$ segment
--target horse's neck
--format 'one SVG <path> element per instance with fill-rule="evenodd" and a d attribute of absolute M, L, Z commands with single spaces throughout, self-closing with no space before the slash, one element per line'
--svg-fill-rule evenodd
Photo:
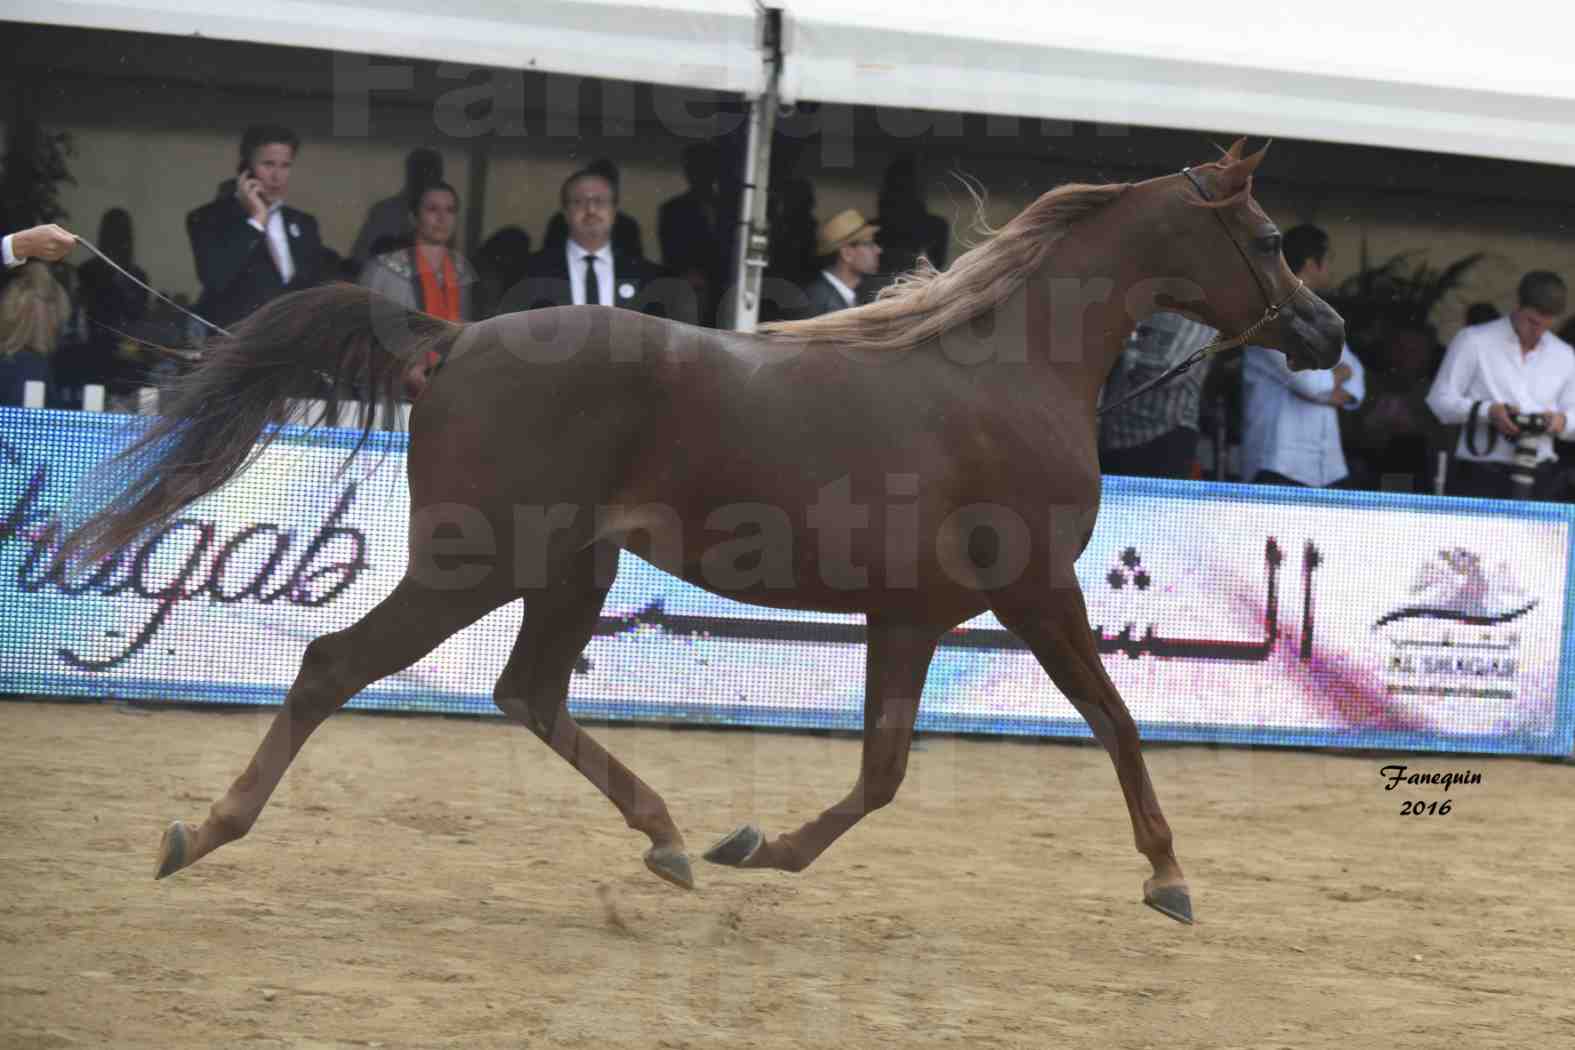
<path fill-rule="evenodd" d="M 1141 307 L 1142 285 L 1150 277 L 1143 270 L 1140 246 L 1131 239 L 1094 229 L 1080 237 L 1081 226 L 1064 236 L 1004 309 L 1026 320 L 1024 339 L 1029 367 L 1053 373 L 1059 384 L 1073 391 L 1092 413 L 1099 392 L 1138 319 L 1132 311 Z"/>

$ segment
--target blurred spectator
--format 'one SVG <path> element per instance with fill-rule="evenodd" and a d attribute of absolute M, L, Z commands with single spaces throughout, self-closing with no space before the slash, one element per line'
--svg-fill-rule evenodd
<path fill-rule="evenodd" d="M 1214 359 L 1206 358 L 1182 374 L 1100 416 L 1100 462 L 1102 473 L 1169 478 L 1192 478 L 1197 453 L 1201 393 Z M 1102 402 L 1112 406 L 1185 359 L 1218 335 L 1214 328 L 1164 310 L 1137 324 L 1105 386 Z"/>
<path fill-rule="evenodd" d="M 414 245 L 374 257 L 366 263 L 358 282 L 412 310 L 417 310 L 458 323 L 474 320 L 473 288 L 478 278 L 469 263 L 451 249 L 459 212 L 458 192 L 444 182 L 430 184 L 418 197 L 413 215 Z"/>
<path fill-rule="evenodd" d="M 1445 430 L 1427 405 L 1427 393 L 1439 347 L 1432 327 L 1408 322 L 1397 327 L 1366 377 L 1367 395 L 1358 411 L 1343 418 L 1346 453 L 1361 487 L 1418 492 L 1432 492 L 1433 454 L 1443 443 Z"/>
<path fill-rule="evenodd" d="M 686 281 L 695 290 L 702 324 L 714 324 L 716 306 L 725 285 L 726 268 L 719 231 L 720 214 L 717 188 L 721 158 L 714 142 L 697 142 L 686 146 L 683 152 L 683 167 L 689 190 L 662 203 L 659 210 L 659 235 L 663 265 Z"/>
<path fill-rule="evenodd" d="M 55 400 L 51 360 L 70 312 L 68 295 L 43 262 L 30 262 L 17 269 L 0 294 L 0 405 L 20 406 L 24 403 L 25 383 L 32 381 L 43 382 L 46 388 L 46 403 L 53 404 Z"/>
<path fill-rule="evenodd" d="M 855 306 L 860 285 L 880 268 L 881 249 L 876 239 L 880 227 L 868 223 L 857 210 L 847 209 L 830 218 L 817 230 L 816 251 L 822 262 L 823 270 L 803 289 L 809 302 L 806 316 L 811 317 Z"/>
<path fill-rule="evenodd" d="M 405 181 L 400 191 L 371 205 L 353 245 L 350 255 L 358 268 L 378 253 L 378 243 L 381 238 L 394 238 L 409 244 L 414 232 L 413 211 L 415 198 L 428 186 L 444 180 L 444 163 L 441 153 L 429 148 L 417 148 L 409 152 L 405 159 Z"/>
<path fill-rule="evenodd" d="M 587 169 L 571 174 L 561 188 L 560 201 L 567 217 L 568 236 L 560 250 L 546 249 L 531 257 L 523 283 L 505 295 L 504 308 L 513 310 L 566 305 L 596 305 L 624 307 L 692 323 L 697 319 L 694 298 L 687 285 L 673 277 L 667 289 L 658 283 L 665 274 L 661 268 L 643 257 L 621 253 L 612 239 L 618 200 L 616 185 L 601 174 Z"/>
<path fill-rule="evenodd" d="M 1502 315 L 1496 306 L 1490 302 L 1483 301 L 1470 304 L 1465 312 L 1464 323 L 1467 327 L 1483 324 L 1499 319 Z"/>
<path fill-rule="evenodd" d="M 618 255 L 633 258 L 644 258 L 642 233 L 637 221 L 619 210 L 614 216 L 611 237 L 612 250 Z M 564 212 L 560 210 L 550 220 L 545 232 L 541 254 L 552 256 L 562 250 L 568 239 L 569 229 Z M 583 171 L 600 176 L 610 183 L 614 200 L 620 195 L 621 187 L 620 173 L 615 163 L 607 158 L 600 158 L 591 162 Z"/>
<path fill-rule="evenodd" d="M 54 378 L 64 404 L 80 404 L 82 387 L 95 383 L 110 389 L 136 381 L 142 370 L 134 354 L 123 353 L 124 336 L 141 337 L 133 330 L 146 318 L 150 299 L 146 290 L 114 270 L 107 262 L 96 256 L 78 268 L 80 303 L 86 319 L 86 329 L 80 342 L 62 347 L 54 363 Z M 147 283 L 147 273 L 135 263 L 133 223 L 128 211 L 114 207 L 102 215 L 95 247 L 138 280 Z"/>
<path fill-rule="evenodd" d="M 1535 270 L 1522 278 L 1517 292 L 1518 307 L 1507 317 L 1461 330 L 1452 341 L 1426 400 L 1441 423 L 1463 426 L 1446 486 L 1448 494 L 1509 499 L 1520 494 L 1511 477 L 1516 445 L 1525 445 L 1535 456 L 1531 497 L 1548 497 L 1555 482 L 1554 436 L 1575 441 L 1575 350 L 1550 330 L 1567 308 L 1567 288 L 1558 274 Z M 1527 416 L 1539 416 L 1546 433 L 1524 427 Z"/>
<path fill-rule="evenodd" d="M 285 204 L 299 141 L 293 130 L 276 125 L 249 126 L 241 141 L 237 178 L 221 183 L 215 200 L 187 214 L 187 226 L 203 291 L 196 312 L 220 327 L 230 326 L 283 293 L 309 287 L 318 282 L 323 249 L 315 217 Z"/>
<path fill-rule="evenodd" d="M 881 278 L 871 283 L 883 287 L 900 275 L 912 270 L 922 255 L 939 271 L 947 266 L 950 230 L 946 220 L 927 211 L 919 157 L 909 154 L 893 160 L 887 167 L 878 201 L 878 217 L 874 220 L 880 231 L 878 241 L 882 250 Z"/>
<path fill-rule="evenodd" d="M 481 276 L 481 301 L 477 306 L 479 318 L 493 316 L 509 291 L 525 279 L 532 253 L 530 235 L 520 226 L 512 225 L 500 228 L 484 241 L 475 257 Z"/>
<path fill-rule="evenodd" d="M 766 322 L 802 316 L 804 305 L 803 287 L 815 278 L 818 271 L 815 245 L 818 223 L 815 216 L 816 202 L 814 186 L 808 179 L 784 178 L 773 183 L 768 198 L 769 255 L 759 312 L 759 321 Z"/>
<path fill-rule="evenodd" d="M 817 273 L 816 232 L 819 224 L 815 218 L 816 198 L 813 184 L 808 179 L 795 178 L 784 181 L 780 188 L 773 187 L 770 218 L 770 254 L 768 273 L 797 285 L 805 284 Z"/>
<path fill-rule="evenodd" d="M 1243 356 L 1243 400 L 1242 479 L 1250 482 L 1327 488 L 1341 482 L 1350 473 L 1343 452 L 1338 413 L 1359 408 L 1365 392 L 1364 367 L 1346 345 L 1338 363 L 1332 370 L 1314 369 L 1292 372 L 1279 351 L 1248 345 Z M 1313 225 L 1300 225 L 1284 234 L 1281 249 L 1289 269 L 1315 292 L 1328 286 L 1332 254 L 1327 233 Z"/>

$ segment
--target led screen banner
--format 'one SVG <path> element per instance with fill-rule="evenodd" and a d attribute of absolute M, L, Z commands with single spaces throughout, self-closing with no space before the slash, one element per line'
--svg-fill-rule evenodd
<path fill-rule="evenodd" d="M 1575 509 L 1559 506 L 1107 477 L 1099 524 L 1077 568 L 1105 666 L 1148 739 L 1567 755 L 1575 731 L 1570 548 Z M 371 454 L 339 473 L 353 434 L 287 432 L 243 478 L 192 506 L 181 520 L 124 552 L 113 566 L 71 581 L 50 574 L 37 537 L 81 476 L 125 440 L 127 417 L 0 408 L 0 693 L 240 703 L 280 703 L 310 639 L 350 625 L 392 589 L 404 570 L 407 508 L 403 434 L 374 434 Z M 598 629 L 572 679 L 571 708 L 582 715 L 608 719 L 847 729 L 861 726 L 864 641 L 859 618 L 756 608 L 714 596 L 625 555 Z M 933 661 L 919 721 L 923 731 L 1087 737 L 1089 730 L 1023 647 L 986 614 L 948 635 Z M 490 695 L 517 633 L 524 606 L 515 602 L 455 636 L 418 664 L 363 691 L 351 707 L 495 715 Z"/>

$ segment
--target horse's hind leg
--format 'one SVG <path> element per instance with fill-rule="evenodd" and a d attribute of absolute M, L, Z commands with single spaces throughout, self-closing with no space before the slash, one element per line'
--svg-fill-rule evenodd
<path fill-rule="evenodd" d="M 571 564 L 546 587 L 525 591 L 526 607 L 520 634 L 493 696 L 500 709 L 522 723 L 595 785 L 616 807 L 630 828 L 645 834 L 651 843 L 644 860 L 650 871 L 682 888 L 693 889 L 692 871 L 683 840 L 660 795 L 602 747 L 571 717 L 566 704 L 574 664 L 591 638 L 612 580 L 595 578 L 599 548 L 592 547 L 576 555 Z M 600 559 L 616 559 L 617 551 L 603 550 Z"/>
<path fill-rule="evenodd" d="M 1189 890 L 1174 852 L 1171 831 L 1162 813 L 1143 760 L 1137 726 L 1103 666 L 1094 641 L 1081 591 L 1073 584 L 1054 589 L 1047 598 L 1042 590 L 1021 603 L 1006 595 L 992 599 L 992 608 L 1000 621 L 1027 644 L 1052 680 L 1081 714 L 1114 763 L 1133 827 L 1136 846 L 1153 864 L 1153 876 L 1144 883 L 1144 903 L 1188 925 L 1193 921 Z"/>
<path fill-rule="evenodd" d="M 247 834 L 306 740 L 321 723 L 361 689 L 416 662 L 453 634 L 502 604 L 511 594 L 475 589 L 437 590 L 415 583 L 407 576 L 384 601 L 348 629 L 318 638 L 308 645 L 299 673 L 251 762 L 225 795 L 212 805 L 207 819 L 198 827 L 177 821 L 164 833 L 155 878 L 162 878 L 184 868 L 218 847 Z"/>
<path fill-rule="evenodd" d="M 709 861 L 730 866 L 802 871 L 865 815 L 892 802 L 905 776 L 913 730 L 928 668 L 940 638 L 954 624 L 917 624 L 885 622 L 872 619 L 868 626 L 865 701 L 861 764 L 856 784 L 844 799 L 795 831 L 767 840 L 755 825 L 744 825 L 716 844 L 703 856 Z"/>

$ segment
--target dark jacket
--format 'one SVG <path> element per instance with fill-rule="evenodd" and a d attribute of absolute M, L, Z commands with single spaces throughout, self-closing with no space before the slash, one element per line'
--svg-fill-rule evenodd
<path fill-rule="evenodd" d="M 615 277 L 614 301 L 617 306 L 688 323 L 696 323 L 697 305 L 694 293 L 686 282 L 645 258 L 620 254 L 615 248 L 613 262 Z M 566 250 L 561 247 L 556 251 L 545 250 L 530 257 L 523 281 L 505 293 L 498 312 L 502 313 L 553 306 L 573 305 Z"/>
<path fill-rule="evenodd" d="M 806 312 L 802 315 L 805 319 L 848 308 L 847 304 L 839 292 L 827 279 L 823 272 L 818 274 L 802 288 L 808 301 Z"/>
<path fill-rule="evenodd" d="M 188 214 L 187 228 L 203 290 L 195 311 L 218 326 L 228 328 L 280 294 L 307 288 L 319 283 L 323 251 L 317 222 L 312 215 L 286 205 L 281 208 L 295 273 L 287 286 L 283 281 L 266 244 L 264 234 L 252 226 L 239 202 L 230 195 L 224 195 Z"/>

